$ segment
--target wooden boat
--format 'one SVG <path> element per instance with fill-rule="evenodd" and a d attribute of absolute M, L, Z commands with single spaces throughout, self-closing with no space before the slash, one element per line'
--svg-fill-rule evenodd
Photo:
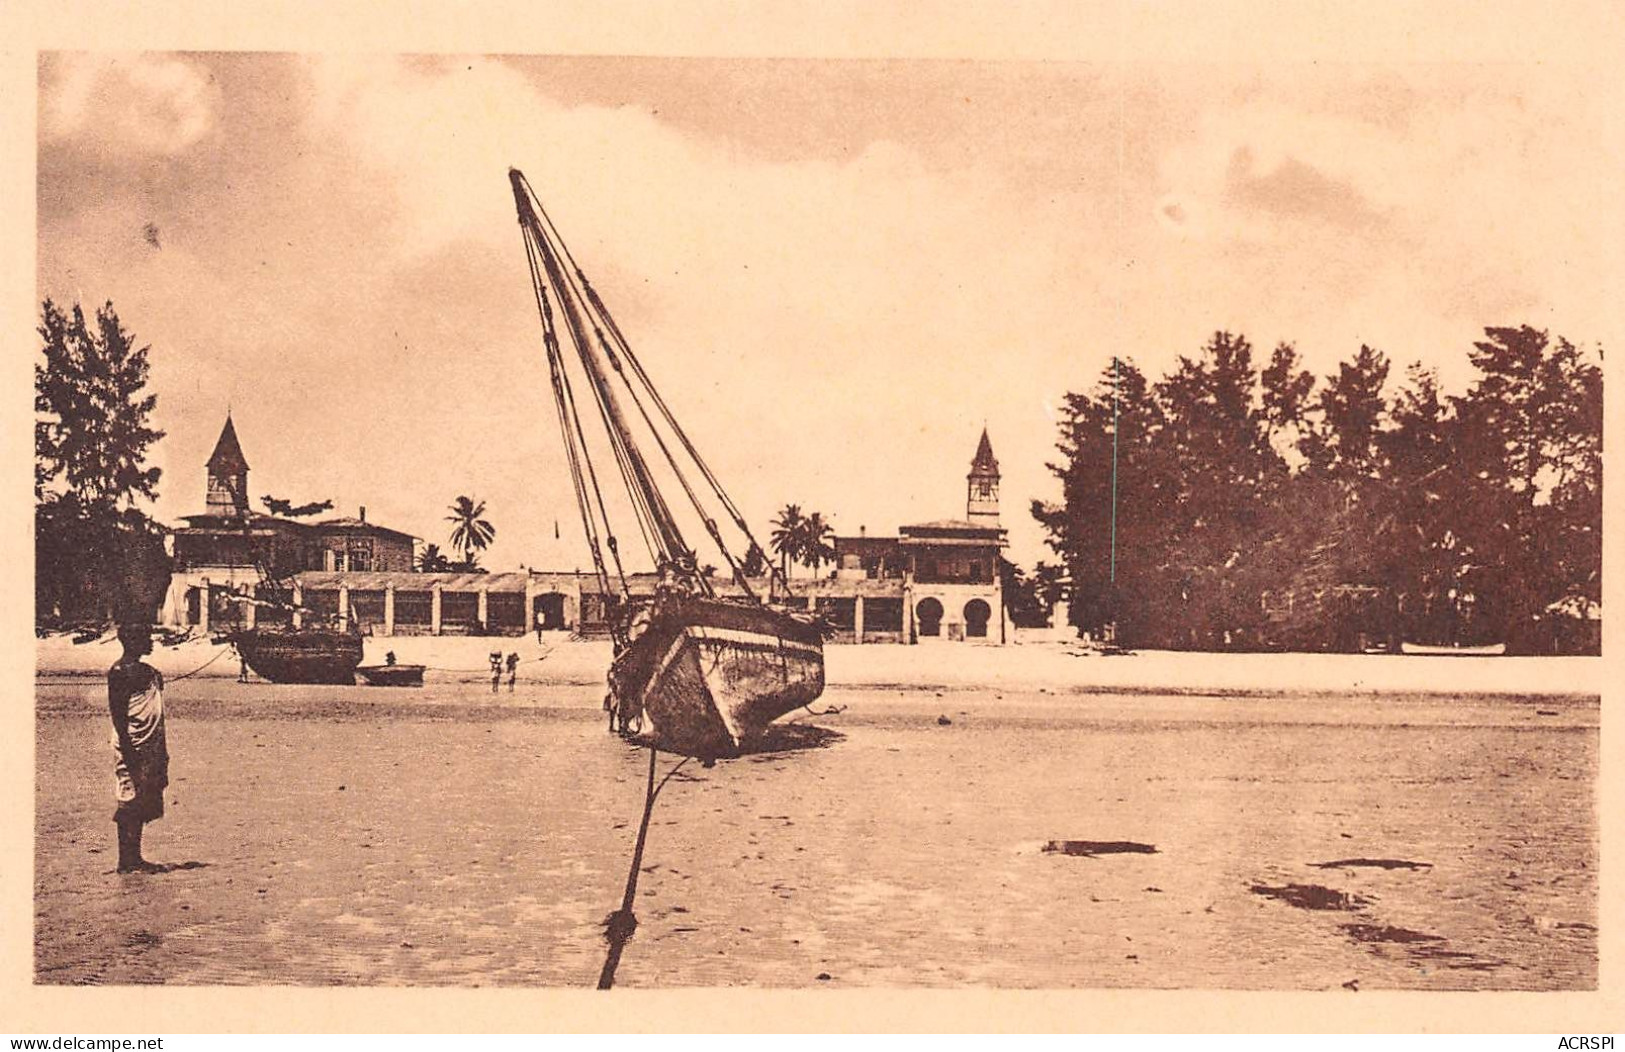
<path fill-rule="evenodd" d="M 404 687 L 422 687 L 425 666 L 410 664 L 384 664 L 386 665 L 360 666 L 354 670 L 369 686 Z"/>
<path fill-rule="evenodd" d="M 1500 643 L 1476 645 L 1438 645 L 1401 642 L 1401 653 L 1413 655 L 1456 656 L 1497 656 L 1506 654 L 1506 643 Z"/>
<path fill-rule="evenodd" d="M 216 637 L 216 641 L 229 643 L 237 648 L 252 671 L 274 684 L 354 684 L 355 672 L 363 657 L 362 641 L 359 633 L 319 628 L 276 628 L 239 629 Z"/>
<path fill-rule="evenodd" d="M 642 745 L 708 760 L 737 754 L 775 719 L 818 698 L 824 688 L 823 634 L 812 621 L 778 608 L 756 593 L 745 567 L 763 563 L 763 549 L 650 380 L 649 375 L 519 171 L 508 172 L 525 248 L 566 456 L 597 580 L 613 611 L 609 621 L 615 656 L 608 674 L 611 714 L 623 734 Z M 653 598 L 633 598 L 583 423 L 595 408 L 606 433 L 592 444 L 610 446 L 617 475 L 627 488 L 630 511 L 660 578 Z M 663 477 L 674 477 L 733 576 L 736 594 L 724 596 L 700 564 L 660 488 L 652 465 L 668 468 Z M 746 555 L 737 558 L 724 538 L 719 519 L 736 527 Z M 790 582 L 773 571 L 769 592 Z M 563 350 L 566 341 L 575 352 L 573 364 Z"/>
<path fill-rule="evenodd" d="M 821 629 L 808 619 L 751 603 L 726 599 L 673 598 L 657 603 L 645 629 L 616 657 L 609 673 L 610 690 L 619 701 L 619 715 L 631 740 L 687 755 L 710 759 L 735 755 L 774 720 L 815 700 L 825 688 Z"/>

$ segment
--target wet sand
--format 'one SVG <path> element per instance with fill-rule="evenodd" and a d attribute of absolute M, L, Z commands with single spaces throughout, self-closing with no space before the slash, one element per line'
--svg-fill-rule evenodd
<path fill-rule="evenodd" d="M 637 901 L 640 926 L 619 967 L 618 986 L 893 986 L 1514 989 L 1596 988 L 1598 701 L 1593 697 L 1219 697 L 834 688 L 826 698 L 846 712 L 804 720 L 840 733 L 829 745 L 684 768 L 657 803 Z M 646 756 L 604 733 L 597 686 L 522 684 L 514 695 L 448 682 L 417 691 L 241 685 L 203 677 L 170 684 L 170 813 L 147 832 L 148 857 L 186 867 L 153 877 L 115 875 L 104 688 L 92 681 L 40 680 L 37 730 L 36 978 L 39 983 L 328 984 L 591 987 L 603 960 L 602 920 L 619 902 L 642 801 Z M 1097 841 L 1073 853 L 1055 841 Z"/>

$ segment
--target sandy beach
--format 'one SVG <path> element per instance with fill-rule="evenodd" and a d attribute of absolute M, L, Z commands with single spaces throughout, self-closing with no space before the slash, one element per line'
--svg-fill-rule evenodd
<path fill-rule="evenodd" d="M 1018 632 L 1016 644 L 1005 646 L 953 644 L 830 646 L 826 651 L 827 680 L 832 687 L 887 688 L 905 691 L 980 691 L 991 685 L 1039 693 L 1164 693 L 1221 696 L 1348 695 L 1502 695 L 1601 694 L 1606 667 L 1597 657 L 1527 658 L 1341 654 L 1272 654 L 1147 651 L 1105 656 L 1078 645 Z M 543 637 L 368 637 L 364 643 L 364 663 L 381 664 L 392 651 L 400 662 L 427 665 L 426 683 L 488 683 L 487 655 L 493 651 L 518 653 L 525 683 L 575 686 L 602 685 L 611 653 L 608 642 L 577 642 L 558 632 Z M 86 645 L 59 634 L 38 642 L 35 667 L 42 681 L 103 676 L 118 654 L 111 634 Z M 159 646 L 147 660 L 168 677 L 235 679 L 239 670 L 232 650 L 195 638 L 174 646 Z"/>
<path fill-rule="evenodd" d="M 831 647 L 829 702 L 845 711 L 799 720 L 834 732 L 824 744 L 683 769 L 657 804 L 637 900 L 640 926 L 621 963 L 618 985 L 1583 989 L 1597 985 L 1597 668 L 1583 661 L 1243 656 L 1214 661 L 1200 683 L 1198 656 L 1075 657 L 1064 647 L 986 649 Z M 42 983 L 591 986 L 603 961 L 602 919 L 618 903 L 641 807 L 645 756 L 605 733 L 600 717 L 602 655 L 594 644 L 554 644 L 545 655 L 527 639 L 518 690 L 493 695 L 476 671 L 485 640 L 390 640 L 404 662 L 433 654 L 447 664 L 419 691 L 236 684 L 229 659 L 179 680 L 209 649 L 191 644 L 154 656 L 168 674 L 172 779 L 168 816 L 148 831 L 149 856 L 177 868 L 149 878 L 114 874 L 105 692 L 90 661 L 72 667 L 43 645 L 37 699 L 36 980 Z M 1303 681 L 1342 663 L 1360 676 L 1342 691 Z"/>

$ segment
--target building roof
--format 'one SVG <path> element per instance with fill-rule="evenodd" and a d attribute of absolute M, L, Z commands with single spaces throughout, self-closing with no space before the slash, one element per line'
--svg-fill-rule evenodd
<path fill-rule="evenodd" d="M 961 520 L 939 520 L 934 522 L 911 525 L 900 527 L 901 537 L 900 544 L 905 547 L 938 546 L 980 547 L 993 546 L 1002 547 L 1006 545 L 1006 530 L 1001 527 L 980 525 Z"/>
<path fill-rule="evenodd" d="M 350 516 L 341 516 L 314 523 L 314 528 L 325 531 L 335 531 L 384 533 L 412 539 L 414 535 L 409 534 Z"/>
<path fill-rule="evenodd" d="M 190 525 L 175 532 L 201 531 L 212 532 L 241 532 L 246 526 L 265 527 L 284 526 L 302 530 L 311 528 L 309 524 L 248 510 L 238 514 L 207 513 L 182 516 Z"/>
<path fill-rule="evenodd" d="M 342 585 L 353 590 L 382 590 L 391 585 L 398 591 L 428 591 L 438 584 L 444 592 L 475 592 L 483 590 L 493 593 L 525 592 L 529 574 L 521 572 L 476 573 L 424 573 L 409 571 L 327 571 L 307 570 L 294 575 L 302 588 L 321 590 L 335 590 Z"/>
<path fill-rule="evenodd" d="M 861 551 L 873 552 L 889 550 L 898 546 L 900 539 L 896 536 L 875 536 L 871 535 L 843 536 L 834 537 L 834 544 L 838 551 L 848 552 Z"/>
<path fill-rule="evenodd" d="M 240 471 L 248 471 L 248 465 L 240 445 L 229 411 L 226 420 L 214 450 L 206 463 L 208 468 L 217 470 Z"/>
<path fill-rule="evenodd" d="M 907 534 L 934 533 L 955 533 L 969 532 L 993 535 L 1005 533 L 1002 527 L 982 525 L 959 519 L 945 519 L 923 523 L 899 526 L 900 533 Z"/>
<path fill-rule="evenodd" d="M 999 471 L 998 462 L 994 455 L 986 428 L 984 427 L 972 464 L 972 475 L 998 475 Z"/>

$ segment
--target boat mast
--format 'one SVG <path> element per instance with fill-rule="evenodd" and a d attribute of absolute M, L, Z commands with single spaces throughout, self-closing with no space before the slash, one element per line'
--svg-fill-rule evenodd
<path fill-rule="evenodd" d="M 615 379 L 624 384 L 626 393 L 746 597 L 759 601 L 744 572 L 744 560 L 736 559 L 678 459 L 679 449 L 703 479 L 755 553 L 762 551 L 744 518 L 678 422 L 519 170 L 510 169 L 509 175 L 547 345 L 555 396 L 583 519 L 597 561 L 597 522 L 601 522 L 613 555 L 617 550 L 572 395 L 569 376 L 559 355 L 550 302 L 556 297 L 563 311 L 567 330 L 599 409 L 643 538 L 658 566 L 672 570 L 692 591 L 709 596 L 715 594 L 657 485 L 648 460 L 634 436 Z M 670 445 L 662 430 L 676 440 Z"/>
<path fill-rule="evenodd" d="M 627 425 L 625 416 L 613 387 L 609 382 L 585 329 L 576 298 L 566 293 L 569 280 L 531 204 L 519 171 L 510 169 L 510 179 L 522 228 L 545 270 L 548 284 L 555 292 L 563 310 L 570 335 L 611 433 L 611 443 L 634 498 L 646 512 L 660 556 L 679 565 L 693 561 L 693 554 L 685 542 L 674 518 L 651 477 L 647 463 Z"/>

